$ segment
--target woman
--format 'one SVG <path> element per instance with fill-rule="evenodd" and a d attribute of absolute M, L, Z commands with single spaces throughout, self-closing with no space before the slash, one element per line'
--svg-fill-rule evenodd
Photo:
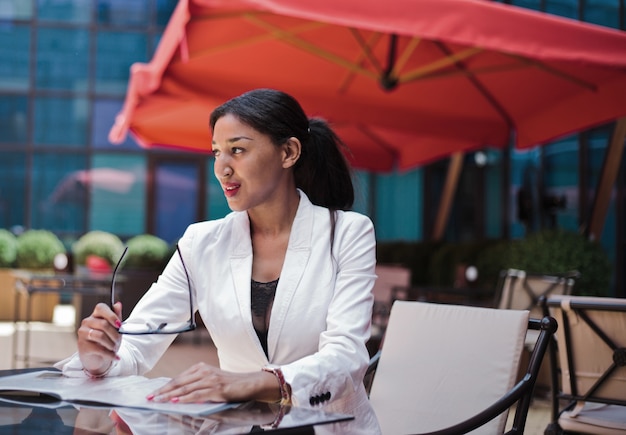
<path fill-rule="evenodd" d="M 296 99 L 282 92 L 265 88 L 244 93 L 215 109 L 210 118 L 215 172 L 232 212 L 224 218 L 190 225 L 178 243 L 193 291 L 193 302 L 217 347 L 220 369 L 202 363 L 195 365 L 149 396 L 149 400 L 182 402 L 213 401 L 276 401 L 355 415 L 354 422 L 341 426 L 343 432 L 376 434 L 379 429 L 362 383 L 369 358 L 365 344 L 369 337 L 375 262 L 375 234 L 369 218 L 346 210 L 352 206 L 354 195 L 349 167 L 343 155 L 339 139 L 324 120 L 308 119 Z M 59 365 L 67 372 L 82 370 L 90 376 L 142 374 L 153 367 L 175 337 L 168 335 L 120 336 L 118 330 L 121 324 L 121 305 L 115 304 L 114 311 L 100 303 L 78 329 L 78 355 Z M 156 323 L 178 321 L 188 318 L 187 275 L 177 254 L 131 313 L 130 319 Z"/>

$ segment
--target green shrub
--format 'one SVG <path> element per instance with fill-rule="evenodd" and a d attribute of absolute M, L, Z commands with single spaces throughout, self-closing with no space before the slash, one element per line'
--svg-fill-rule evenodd
<path fill-rule="evenodd" d="M 15 235 L 9 231 L 5 229 L 0 229 L 0 268 L 8 268 L 12 267 L 15 263 L 17 255 L 17 241 Z"/>
<path fill-rule="evenodd" d="M 87 233 L 80 237 L 72 246 L 75 264 L 83 266 L 86 264 L 86 260 L 89 255 L 95 255 L 104 259 L 112 266 L 116 264 L 124 248 L 123 244 L 120 238 L 114 234 L 102 231 L 95 230 Z"/>
<path fill-rule="evenodd" d="M 63 244 L 55 234 L 47 230 L 36 230 L 32 229 L 26 231 L 17 237 L 17 243 L 16 264 L 18 268 L 37 269 L 44 269 L 53 268 L 53 261 L 55 256 L 60 253 L 67 253 Z"/>
<path fill-rule="evenodd" d="M 500 241 L 488 239 L 487 240 L 457 243 L 448 243 L 444 244 L 432 254 L 430 265 L 430 280 L 433 285 L 445 287 L 459 285 L 454 281 L 458 278 L 457 274 L 459 266 L 476 266 L 479 271 L 477 282 L 466 284 L 487 288 L 491 288 L 489 275 L 485 269 L 481 269 L 478 265 L 479 259 L 483 252 L 498 244 Z"/>
<path fill-rule="evenodd" d="M 170 246 L 163 240 L 156 236 L 148 234 L 141 234 L 133 237 L 127 241 L 128 250 L 125 261 L 124 269 L 140 269 L 161 270 L 169 259 L 171 254 Z"/>
<path fill-rule="evenodd" d="M 511 243 L 506 258 L 504 268 L 516 268 L 532 273 L 555 274 L 575 270 L 579 271 L 581 275 L 577 280 L 573 291 L 579 295 L 589 295 L 608 296 L 612 270 L 610 261 L 606 253 L 598 242 L 591 241 L 579 233 L 558 229 L 535 232 L 515 243 Z"/>

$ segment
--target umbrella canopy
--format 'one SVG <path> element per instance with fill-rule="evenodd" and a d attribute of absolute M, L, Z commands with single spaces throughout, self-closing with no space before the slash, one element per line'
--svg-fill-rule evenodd
<path fill-rule="evenodd" d="M 208 115 L 215 106 L 252 88 L 267 87 L 284 90 L 297 98 L 309 115 L 328 119 L 353 152 L 352 163 L 357 168 L 380 171 L 409 169 L 455 152 L 488 147 L 505 147 L 513 140 L 518 148 L 534 146 L 626 115 L 626 33 L 508 5 L 476 0 L 319 0 L 310 3 L 295 0 L 180 0 L 150 64 L 133 64 L 125 104 L 110 133 L 110 142 L 121 143 L 129 129 L 140 144 L 210 151 Z"/>

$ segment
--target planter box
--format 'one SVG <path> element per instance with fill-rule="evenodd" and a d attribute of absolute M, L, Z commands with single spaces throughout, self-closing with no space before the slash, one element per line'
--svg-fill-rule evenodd
<path fill-rule="evenodd" d="M 15 302 L 16 298 L 15 289 L 15 279 L 13 275 L 13 269 L 0 269 L 0 321 L 13 321 L 15 313 Z M 32 298 L 31 316 L 30 321 L 51 322 L 53 317 L 54 308 L 59 302 L 59 296 L 55 294 L 34 294 Z M 18 320 L 26 320 L 26 296 L 22 294 L 18 294 L 19 298 L 20 311 Z"/>

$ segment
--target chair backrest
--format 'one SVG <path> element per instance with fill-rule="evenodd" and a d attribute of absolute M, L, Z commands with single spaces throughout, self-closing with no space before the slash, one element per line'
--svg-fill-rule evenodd
<path fill-rule="evenodd" d="M 556 335 L 561 376 L 561 399 L 626 405 L 626 299 L 582 296 L 556 296 L 548 299 L 547 305 L 551 315 L 557 320 L 559 327 Z M 558 374 L 553 370 L 555 377 Z"/>
<path fill-rule="evenodd" d="M 409 301 L 396 301 L 393 305 L 377 368 L 371 387 L 370 400 L 385 434 L 404 434 L 426 432 L 446 427 L 470 418 L 494 403 L 508 392 L 515 382 L 530 315 L 527 310 L 509 310 Z M 507 412 L 503 413 L 473 433 L 502 433 L 506 424 Z"/>
<path fill-rule="evenodd" d="M 531 318 L 541 318 L 543 315 L 540 303 L 542 296 L 546 298 L 557 295 L 570 295 L 575 284 L 575 280 L 578 276 L 578 272 L 574 271 L 553 275 L 529 273 L 523 270 L 511 269 L 501 272 L 501 281 L 500 290 L 496 307 L 503 309 L 508 309 L 529 310 Z"/>

